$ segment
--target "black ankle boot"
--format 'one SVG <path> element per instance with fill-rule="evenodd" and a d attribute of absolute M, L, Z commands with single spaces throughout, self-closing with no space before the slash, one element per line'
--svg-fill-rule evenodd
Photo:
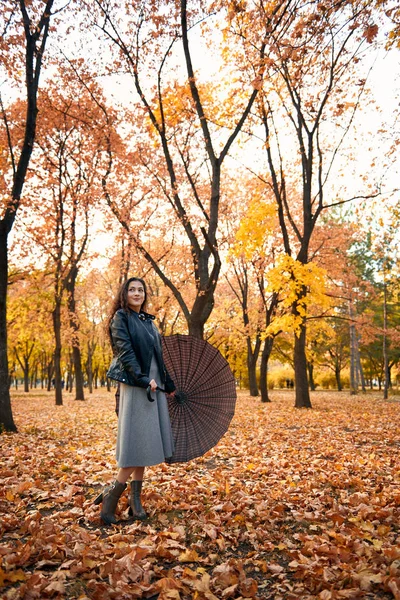
<path fill-rule="evenodd" d="M 94 500 L 94 504 L 98 505 L 102 501 L 102 507 L 100 515 L 101 518 L 105 524 L 109 525 L 117 523 L 117 519 L 115 517 L 115 511 L 120 497 L 126 487 L 126 483 L 121 483 L 116 481 L 110 486 L 106 487 L 102 493 Z"/>
<path fill-rule="evenodd" d="M 143 508 L 141 503 L 141 499 L 142 481 L 135 480 L 131 482 L 130 507 L 129 514 L 137 519 L 142 520 L 146 519 L 147 515 Z"/>

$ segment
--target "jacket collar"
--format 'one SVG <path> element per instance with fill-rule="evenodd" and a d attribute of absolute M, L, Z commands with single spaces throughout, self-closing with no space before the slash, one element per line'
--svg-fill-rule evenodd
<path fill-rule="evenodd" d="M 149 313 L 142 311 L 141 311 L 138 313 L 128 307 L 126 312 L 129 314 L 133 314 L 134 315 L 142 321 L 153 320 L 155 320 L 156 317 L 153 315 Z"/>
<path fill-rule="evenodd" d="M 139 313 L 135 313 L 137 314 L 139 319 L 143 321 L 151 320 L 155 320 L 155 316 L 151 314 L 142 311 Z"/>

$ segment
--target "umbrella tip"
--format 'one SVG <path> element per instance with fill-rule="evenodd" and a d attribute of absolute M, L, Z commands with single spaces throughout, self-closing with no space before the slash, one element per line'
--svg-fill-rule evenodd
<path fill-rule="evenodd" d="M 176 392 L 174 398 L 177 403 L 181 405 L 187 403 L 188 399 L 188 395 L 183 391 L 180 390 Z"/>

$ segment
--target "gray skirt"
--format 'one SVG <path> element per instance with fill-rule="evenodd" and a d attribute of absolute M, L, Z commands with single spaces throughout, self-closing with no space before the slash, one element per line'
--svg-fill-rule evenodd
<path fill-rule="evenodd" d="M 149 401 L 145 389 L 120 383 L 120 397 L 116 451 L 117 464 L 119 468 L 156 465 L 163 462 L 173 454 L 174 446 L 166 396 L 163 392 L 153 392 L 154 403 Z M 159 372 L 156 361 L 153 356 L 149 377 L 160 384 Z"/>

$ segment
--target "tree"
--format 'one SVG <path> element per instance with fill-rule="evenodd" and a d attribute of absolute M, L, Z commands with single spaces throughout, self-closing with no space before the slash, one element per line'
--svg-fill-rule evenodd
<path fill-rule="evenodd" d="M 256 366 L 261 350 L 260 379 L 261 402 L 268 402 L 268 363 L 272 350 L 274 338 L 280 332 L 267 333 L 276 314 L 279 302 L 279 296 L 276 291 L 268 292 L 267 285 L 269 270 L 274 267 L 275 257 L 280 250 L 280 240 L 277 234 L 277 217 L 274 203 L 266 200 L 264 196 L 264 189 L 259 182 L 251 180 L 248 184 L 248 194 L 250 198 L 239 224 L 236 230 L 235 237 L 230 246 L 229 261 L 232 265 L 235 279 L 235 283 L 231 281 L 231 286 L 241 307 L 247 345 L 247 358 L 250 390 L 253 395 L 258 395 L 258 391 L 256 379 Z"/>
<path fill-rule="evenodd" d="M 25 0 L 15 0 L 2 9 L 1 13 L 3 38 L 4 42 L 1 47 L 0 54 L 1 68 L 9 73 L 17 71 L 21 59 L 25 73 L 26 113 L 23 131 L 23 138 L 16 147 L 11 135 L 11 125 L 6 108 L 0 96 L 0 109 L 4 130 L 2 135 L 8 152 L 8 159 L 12 174 L 7 186 L 1 190 L 4 201 L 0 223 L 0 426 L 9 431 L 17 431 L 12 414 L 8 382 L 7 321 L 8 245 L 9 234 L 13 227 L 21 201 L 22 193 L 35 140 L 38 111 L 37 100 L 40 79 L 49 31 L 54 0 L 47 0 L 43 8 L 43 2 L 33 4 Z M 19 61 L 11 67 L 10 61 Z M 19 51 L 24 53 L 22 60 Z M 21 22 L 17 17 L 20 12 Z"/>
<path fill-rule="evenodd" d="M 48 275 L 32 267 L 27 268 L 17 276 L 12 277 L 8 297 L 7 325 L 9 334 L 8 338 L 10 351 L 14 354 L 23 371 L 25 392 L 29 392 L 29 381 L 34 382 L 39 374 L 39 367 L 43 387 L 44 381 L 52 378 L 52 374 L 47 373 L 51 360 L 52 350 L 51 327 L 51 295 L 49 290 L 50 282 Z M 10 270 L 12 274 L 12 264 Z"/>
<path fill-rule="evenodd" d="M 233 281 L 228 280 L 231 289 L 241 307 L 244 330 L 244 337 L 246 341 L 247 351 L 247 365 L 250 395 L 255 396 L 259 396 L 256 371 L 258 359 L 261 347 L 261 326 L 258 318 L 255 323 L 251 323 L 250 306 L 249 308 L 250 299 L 254 292 L 251 288 L 249 278 L 250 280 L 249 266 L 243 259 L 243 257 L 239 257 L 232 266 L 235 280 Z M 259 318 L 259 311 L 256 312 Z"/>
<path fill-rule="evenodd" d="M 371 209 L 365 219 L 370 231 L 353 246 L 351 258 L 364 287 L 368 287 L 369 293 L 362 298 L 358 309 L 368 320 L 368 327 L 364 327 L 365 331 L 356 340 L 361 347 L 361 351 L 368 356 L 370 377 L 375 376 L 378 380 L 380 389 L 383 381 L 383 397 L 387 399 L 391 381 L 391 369 L 398 361 L 398 325 L 399 314 L 397 302 L 397 294 L 398 276 L 397 272 L 398 252 L 396 237 L 398 226 L 398 214 L 395 206 L 381 215 L 381 206 Z"/>
<path fill-rule="evenodd" d="M 101 194 L 101 170 L 105 168 L 103 158 L 105 148 L 103 132 L 104 128 L 103 115 L 86 88 L 70 81 L 61 95 L 53 86 L 45 89 L 41 96 L 41 105 L 45 113 L 37 134 L 37 144 L 40 150 L 34 162 L 35 176 L 32 186 L 31 199 L 43 209 L 43 205 L 48 206 L 45 219 L 40 223 L 38 213 L 34 226 L 29 228 L 31 236 L 42 249 L 43 257 L 47 258 L 47 264 L 54 276 L 54 293 L 53 324 L 55 340 L 54 369 L 56 404 L 62 404 L 61 344 L 61 313 L 64 295 L 67 303 L 70 339 L 75 378 L 76 400 L 84 400 L 84 395 L 78 315 L 76 308 L 75 291 L 80 266 L 86 255 L 91 215 L 94 207 Z"/>
<path fill-rule="evenodd" d="M 348 365 L 349 359 L 349 324 L 347 311 L 344 305 L 341 311 L 340 307 L 335 309 L 333 318 L 321 322 L 321 326 L 318 329 L 317 336 L 311 329 L 312 342 L 311 340 L 313 359 L 313 365 L 317 367 L 325 367 L 334 372 L 336 382 L 337 390 L 341 392 L 343 388 L 342 379 L 342 371 Z M 310 363 L 310 352 L 308 348 L 308 363 Z M 311 384 L 312 378 L 309 373 L 310 388 L 312 389 Z"/>
<path fill-rule="evenodd" d="M 121 208 L 107 187 L 104 194 L 114 213 L 130 234 L 131 240 L 140 250 L 164 283 L 173 293 L 187 321 L 189 333 L 197 337 L 203 337 L 205 324 L 214 306 L 214 295 L 221 268 L 217 234 L 220 214 L 222 166 L 241 130 L 258 94 L 258 87 L 247 80 L 244 94 L 241 81 L 234 89 L 224 89 L 222 85 L 201 84 L 200 71 L 195 68 L 195 58 L 191 48 L 191 41 L 201 24 L 205 26 L 212 15 L 198 5 L 188 7 L 186 1 L 135 5 L 131 8 L 127 5 L 123 20 L 120 19 L 120 8 L 102 0 L 96 0 L 98 12 L 95 16 L 97 25 L 118 51 L 114 65 L 123 65 L 132 78 L 142 107 L 138 113 L 143 124 L 143 141 L 137 148 L 138 157 L 137 164 L 141 163 L 157 190 L 157 198 L 162 196 L 180 225 L 180 238 L 184 234 L 190 247 L 195 296 L 192 306 L 188 306 L 179 290 L 179 283 L 170 279 L 144 243 L 123 216 Z M 266 18 L 265 36 L 277 25 L 289 2 L 279 2 L 269 8 Z M 186 71 L 186 81 L 179 81 L 176 53 L 181 51 Z M 258 54 L 259 60 L 263 61 L 266 44 L 262 42 Z M 218 88 L 227 97 L 221 104 Z M 183 44 L 180 50 L 176 48 L 178 40 Z M 214 17 L 213 26 L 220 22 Z M 216 8 L 222 20 L 222 11 Z"/>
<path fill-rule="evenodd" d="M 365 87 L 365 78 L 360 78 L 359 59 L 361 48 L 375 37 L 378 29 L 373 21 L 372 4 L 356 1 L 350 2 L 313 3 L 301 7 L 295 3 L 292 8 L 283 40 L 272 34 L 266 60 L 263 64 L 263 89 L 258 98 L 258 117 L 264 131 L 264 146 L 270 178 L 260 175 L 274 195 L 285 252 L 292 265 L 303 266 L 306 274 L 310 256 L 310 246 L 317 222 L 323 212 L 353 199 L 357 196 L 376 195 L 377 191 L 360 191 L 349 199 L 341 197 L 327 199 L 326 188 L 345 138 L 349 133 Z M 306 325 L 307 315 L 304 309 L 308 292 L 307 285 L 298 280 L 297 291 L 291 307 L 292 316 L 297 325 L 294 340 L 294 360 L 296 391 L 295 407 L 311 407 L 307 375 L 306 344 Z M 262 39 L 257 27 L 249 28 L 247 40 L 249 45 Z M 331 123 L 338 124 L 337 131 L 332 132 Z M 258 24 L 262 18 L 261 9 L 259 19 L 253 23 Z M 254 61 L 248 67 L 254 71 Z"/>
<path fill-rule="evenodd" d="M 359 227 L 346 222 L 342 217 L 334 214 L 329 217 L 323 215 L 314 231 L 310 247 L 310 254 L 317 263 L 325 269 L 327 274 L 326 289 L 327 296 L 331 302 L 325 311 L 311 309 L 310 313 L 307 317 L 308 332 L 307 339 L 307 361 L 310 389 L 314 389 L 313 375 L 314 367 L 324 367 L 334 372 L 337 387 L 340 392 L 342 388 L 341 374 L 349 359 L 349 327 L 355 326 L 358 320 L 349 318 L 349 303 L 361 281 L 349 263 L 349 253 L 352 246 L 361 234 Z"/>

